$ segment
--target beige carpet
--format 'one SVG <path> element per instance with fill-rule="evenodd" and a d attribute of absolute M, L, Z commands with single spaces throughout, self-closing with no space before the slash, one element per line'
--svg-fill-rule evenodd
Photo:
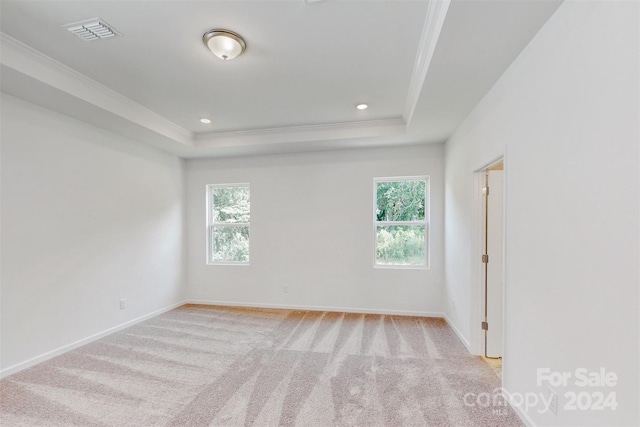
<path fill-rule="evenodd" d="M 492 369 L 479 359 L 470 355 L 442 319 L 323 312 L 230 308 L 186 305 L 9 377 L 0 382 L 0 418 L 2 426 L 237 426 L 501 426 L 522 425 L 509 407 L 496 408 L 464 404 L 466 393 L 491 393 L 501 384 Z M 465 401 L 474 403 L 468 395 Z"/>

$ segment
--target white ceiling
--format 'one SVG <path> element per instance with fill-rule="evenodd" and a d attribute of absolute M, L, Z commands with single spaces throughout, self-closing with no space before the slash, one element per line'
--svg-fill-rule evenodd
<path fill-rule="evenodd" d="M 477 103 L 559 5 L 558 1 L 521 0 L 343 1 L 55 1 L 0 1 L 2 41 L 2 91 L 28 100 L 185 157 L 216 156 L 444 141 Z M 232 61 L 218 60 L 201 42 L 202 34 L 212 28 L 226 28 L 241 34 L 247 42 L 247 52 Z M 86 43 L 61 26 L 94 17 L 103 18 L 123 36 Z M 354 109 L 359 101 L 370 104 L 364 112 Z M 199 123 L 200 117 L 211 117 L 211 125 Z"/>

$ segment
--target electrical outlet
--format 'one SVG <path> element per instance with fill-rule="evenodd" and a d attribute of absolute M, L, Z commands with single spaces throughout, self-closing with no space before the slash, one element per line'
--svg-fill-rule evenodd
<path fill-rule="evenodd" d="M 126 299 L 120 299 L 120 310 L 122 310 L 126 308 Z"/>
<path fill-rule="evenodd" d="M 288 286 L 283 286 L 283 293 L 288 293 L 289 291 Z"/>
<path fill-rule="evenodd" d="M 548 392 L 549 390 L 549 411 L 555 415 L 557 415 L 558 409 L 558 396 L 557 392 L 553 389 L 549 387 Z"/>

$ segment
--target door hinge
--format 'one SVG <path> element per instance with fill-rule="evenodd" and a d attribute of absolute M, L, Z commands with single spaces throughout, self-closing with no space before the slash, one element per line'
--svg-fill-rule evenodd
<path fill-rule="evenodd" d="M 486 196 L 489 195 L 489 187 L 483 187 L 482 190 L 482 194 Z"/>
<path fill-rule="evenodd" d="M 482 330 L 488 330 L 488 323 L 486 322 L 482 322 Z"/>
<path fill-rule="evenodd" d="M 487 263 L 489 262 L 489 258 L 488 254 L 483 254 L 482 257 L 482 263 Z"/>

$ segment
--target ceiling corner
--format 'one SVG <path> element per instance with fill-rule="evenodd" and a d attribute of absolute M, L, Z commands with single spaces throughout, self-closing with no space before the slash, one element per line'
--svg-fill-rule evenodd
<path fill-rule="evenodd" d="M 406 123 L 410 124 L 428 72 L 438 41 L 446 16 L 451 0 L 430 0 L 428 3 L 424 26 L 420 38 L 419 45 L 413 70 L 403 113 L 403 118 Z"/>
<path fill-rule="evenodd" d="M 4 33 L 0 31 L 0 48 L 2 52 L 0 59 L 2 66 L 13 70 L 31 79 L 100 109 L 175 141 L 184 146 L 193 146 L 193 134 L 185 129 L 121 94 L 91 79 Z M 18 96 L 20 88 L 16 87 L 12 89 L 12 94 Z"/>

